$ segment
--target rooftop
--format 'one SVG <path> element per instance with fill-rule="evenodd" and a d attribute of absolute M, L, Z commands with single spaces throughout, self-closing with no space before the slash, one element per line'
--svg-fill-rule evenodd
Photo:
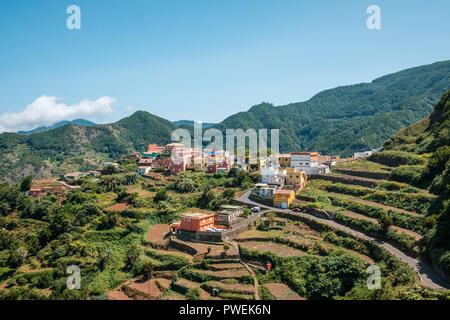
<path fill-rule="evenodd" d="M 290 194 L 294 192 L 291 190 L 277 190 L 276 189 L 275 194 Z"/>
<path fill-rule="evenodd" d="M 318 152 L 291 152 L 291 155 L 305 155 L 318 156 Z"/>
<path fill-rule="evenodd" d="M 215 215 L 215 213 L 210 213 L 196 212 L 193 212 L 189 213 L 185 213 L 180 215 L 180 217 L 190 218 L 194 218 L 198 219 L 210 217 Z"/>

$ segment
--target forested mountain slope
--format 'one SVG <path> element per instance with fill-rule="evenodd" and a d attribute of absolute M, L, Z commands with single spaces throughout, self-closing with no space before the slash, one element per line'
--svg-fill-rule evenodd
<path fill-rule="evenodd" d="M 282 152 L 288 152 L 294 150 L 315 150 L 325 153 L 340 154 L 344 156 L 350 156 L 353 152 L 376 148 L 382 145 L 383 141 L 401 129 L 427 116 L 443 94 L 450 86 L 450 60 L 405 70 L 379 78 L 371 82 L 339 87 L 321 92 L 306 102 L 296 103 L 278 107 L 265 103 L 254 106 L 247 112 L 241 112 L 229 117 L 219 124 L 218 128 L 224 130 L 228 128 L 268 128 L 280 128 L 280 147 Z"/>
<path fill-rule="evenodd" d="M 0 181 L 16 181 L 25 175 L 32 174 L 37 177 L 53 176 L 77 170 L 86 170 L 96 168 L 103 161 L 117 158 L 128 152 L 136 150 L 143 151 L 147 143 L 164 144 L 170 142 L 171 132 L 177 127 L 169 121 L 143 111 L 139 111 L 115 123 L 105 125 L 81 126 L 71 124 L 47 131 L 28 135 L 24 135 L 13 133 L 6 133 L 0 134 Z"/>

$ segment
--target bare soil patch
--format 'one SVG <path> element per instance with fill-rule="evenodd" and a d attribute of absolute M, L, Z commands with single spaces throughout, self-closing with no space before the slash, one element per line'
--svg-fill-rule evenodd
<path fill-rule="evenodd" d="M 270 242 L 256 241 L 247 241 L 243 242 L 238 243 L 246 249 L 263 251 L 270 252 L 282 257 L 295 256 L 301 256 L 306 254 L 306 252 L 284 245 Z"/>
<path fill-rule="evenodd" d="M 213 287 L 215 286 L 224 288 L 226 290 L 231 292 L 242 293 L 252 295 L 254 292 L 254 287 L 253 285 L 243 284 L 242 283 L 230 284 L 222 282 L 216 281 L 212 281 L 208 283 L 208 284 Z"/>
<path fill-rule="evenodd" d="M 105 210 L 110 211 L 123 211 L 131 207 L 131 205 L 126 203 L 117 203 L 113 205 L 105 209 Z"/>
<path fill-rule="evenodd" d="M 280 283 L 268 283 L 264 285 L 274 297 L 278 300 L 306 300 L 306 298 L 301 297 L 287 286 L 287 285 Z"/>
<path fill-rule="evenodd" d="M 120 289 L 116 289 L 107 294 L 109 295 L 108 296 L 106 300 L 133 300 L 133 299 L 129 297 Z"/>
<path fill-rule="evenodd" d="M 155 225 L 150 226 L 149 230 L 146 235 L 146 240 L 150 242 L 163 242 L 164 240 L 164 235 L 169 232 L 170 229 L 168 224 L 157 224 Z"/>
<path fill-rule="evenodd" d="M 160 280 L 162 279 L 157 279 L 153 278 L 148 280 L 144 278 L 141 278 L 134 280 L 132 284 L 129 285 L 129 287 L 146 294 L 151 296 L 152 297 L 156 298 L 163 294 L 163 293 L 160 289 L 156 283 L 156 281 Z"/>

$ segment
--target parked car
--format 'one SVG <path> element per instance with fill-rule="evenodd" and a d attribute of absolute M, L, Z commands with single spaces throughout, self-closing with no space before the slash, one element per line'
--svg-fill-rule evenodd
<path fill-rule="evenodd" d="M 260 212 L 260 207 L 255 207 L 251 208 L 251 211 L 256 212 Z"/>
<path fill-rule="evenodd" d="M 292 209 L 292 211 L 297 212 L 301 212 L 301 209 L 297 207 L 296 207 Z"/>

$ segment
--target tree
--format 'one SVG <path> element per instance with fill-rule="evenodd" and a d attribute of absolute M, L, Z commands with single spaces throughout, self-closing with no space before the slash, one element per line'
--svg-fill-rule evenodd
<path fill-rule="evenodd" d="M 195 191 L 197 187 L 191 176 L 184 174 L 178 176 L 175 182 L 175 190 L 176 190 L 181 193 L 188 193 L 193 192 Z"/>
<path fill-rule="evenodd" d="M 234 198 L 235 194 L 235 190 L 231 189 L 228 189 L 223 192 L 223 197 L 226 198 Z"/>
<path fill-rule="evenodd" d="M 150 262 L 146 262 L 142 268 L 142 272 L 146 280 L 148 280 L 152 278 L 153 272 L 153 264 Z"/>
<path fill-rule="evenodd" d="M 140 179 L 140 175 L 135 172 L 131 172 L 133 173 L 127 173 L 125 176 L 125 181 L 126 185 L 131 185 L 136 184 Z"/>
<path fill-rule="evenodd" d="M 116 177 L 112 175 L 106 175 L 108 176 L 103 176 L 101 181 L 101 185 L 105 186 L 107 192 L 113 191 L 118 185 Z"/>
<path fill-rule="evenodd" d="M 166 200 L 168 197 L 167 190 L 165 188 L 161 188 L 163 189 L 158 190 L 154 198 L 154 201 L 157 202 Z"/>
<path fill-rule="evenodd" d="M 31 175 L 27 175 L 29 176 L 24 177 L 21 182 L 20 187 L 20 191 L 24 192 L 29 191 L 32 185 L 33 177 Z"/>
<path fill-rule="evenodd" d="M 377 219 L 380 226 L 383 232 L 386 233 L 390 230 L 389 229 L 393 224 L 392 218 L 390 216 L 387 212 L 383 212 L 379 218 Z"/>

